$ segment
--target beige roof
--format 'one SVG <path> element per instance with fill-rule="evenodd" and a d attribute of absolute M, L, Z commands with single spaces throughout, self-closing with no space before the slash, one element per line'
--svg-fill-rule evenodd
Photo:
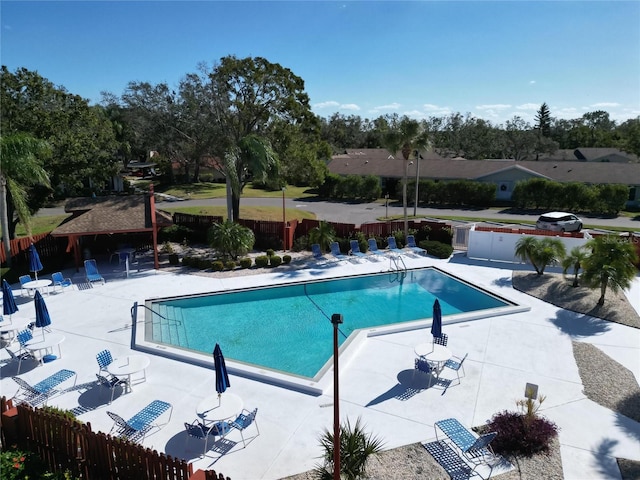
<path fill-rule="evenodd" d="M 640 163 L 608 163 L 576 161 L 564 161 L 560 162 L 546 161 L 484 160 L 473 160 L 434 158 L 430 156 L 420 161 L 419 178 L 438 179 L 442 180 L 463 179 L 474 180 L 511 167 L 522 168 L 557 181 L 564 182 L 574 181 L 582 183 L 640 185 Z M 361 150 L 357 153 L 347 153 L 334 156 L 328 165 L 329 170 L 333 173 L 341 175 L 372 175 L 389 178 L 402 178 L 404 174 L 404 161 L 400 158 L 389 158 L 389 153 L 380 148 L 378 151 L 368 154 Z M 407 173 L 410 178 L 416 177 L 416 162 L 408 164 Z"/>
<path fill-rule="evenodd" d="M 145 195 L 130 195 L 132 196 L 90 198 L 86 197 L 71 199 L 65 204 L 65 211 L 75 214 L 50 233 L 54 236 L 104 234 L 151 231 L 152 229 L 149 197 Z M 171 216 L 167 212 L 156 211 L 156 221 L 159 226 L 168 226 L 172 224 Z"/>

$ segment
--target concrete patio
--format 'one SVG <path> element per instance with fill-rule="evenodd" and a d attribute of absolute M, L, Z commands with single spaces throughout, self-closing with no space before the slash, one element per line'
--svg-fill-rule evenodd
<path fill-rule="evenodd" d="M 496 412 L 516 409 L 515 402 L 523 397 L 525 383 L 535 383 L 547 398 L 540 412 L 558 425 L 565 479 L 620 479 L 615 456 L 640 461 L 640 424 L 586 399 L 572 352 L 572 340 L 591 343 L 640 377 L 640 330 L 566 311 L 512 289 L 511 272 L 524 266 L 472 261 L 460 254 L 447 261 L 406 255 L 405 259 L 408 269 L 432 265 L 532 309 L 527 312 L 446 325 L 442 329 L 449 337 L 449 348 L 457 355 L 469 354 L 465 364 L 466 375 L 459 384 L 446 388 L 428 388 L 413 377 L 414 346 L 430 337 L 427 320 L 423 329 L 368 338 L 340 363 L 340 408 L 342 420 L 361 417 L 369 431 L 384 440 L 386 449 L 434 439 L 434 422 L 452 416 L 468 427 L 483 424 Z M 93 429 L 108 432 L 113 424 L 106 411 L 112 411 L 127 419 L 155 398 L 173 404 L 171 422 L 145 438 L 143 445 L 193 462 L 195 468 L 212 468 L 235 480 L 277 479 L 312 469 L 318 463 L 321 452 L 318 439 L 324 429 L 331 428 L 333 419 L 333 392 L 330 387 L 319 397 L 233 375 L 230 390 L 242 398 L 246 409 L 258 408 L 259 435 L 244 448 L 237 431 L 227 437 L 235 443 L 225 454 L 198 459 L 203 444 L 193 440 L 188 442 L 183 423 L 194 421 L 197 403 L 215 392 L 214 371 L 151 354 L 145 382 L 134 385 L 131 393 L 119 396 L 108 406 L 108 396 L 94 387 L 98 366 L 94 357 L 101 349 L 109 349 L 115 357 L 131 354 L 131 307 L 135 301 L 142 305 L 146 299 L 372 272 L 388 271 L 389 261 L 375 261 L 318 263 L 310 260 L 302 269 L 231 278 L 172 273 L 143 268 L 126 277 L 119 266 L 101 262 L 98 267 L 108 282 L 90 289 L 70 289 L 44 296 L 52 319 L 52 331 L 63 334 L 62 357 L 41 367 L 24 363 L 20 377 L 32 384 L 63 368 L 77 371 L 78 385 L 86 385 L 54 397 L 48 404 L 78 412 L 78 419 L 91 424 Z M 17 362 L 5 362 L 0 369 L 0 384 L 3 396 L 12 397 L 19 387 L 10 377 L 16 373 Z M 12 285 L 20 310 L 13 318 L 35 318 L 33 300 L 20 295 L 19 285 Z M 640 312 L 640 276 L 627 294 L 635 309 Z M 63 271 L 77 284 L 84 282 L 84 272 Z M 327 343 L 332 341 L 332 325 L 327 323 Z M 250 426 L 246 436 L 251 437 L 255 431 Z M 0 359 L 9 357 L 2 349 Z"/>

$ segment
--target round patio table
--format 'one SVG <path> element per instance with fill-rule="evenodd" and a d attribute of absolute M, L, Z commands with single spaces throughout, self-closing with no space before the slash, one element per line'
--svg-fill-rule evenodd
<path fill-rule="evenodd" d="M 146 369 L 150 363 L 150 359 L 143 355 L 130 355 L 123 357 L 114 359 L 107 367 L 108 373 L 117 377 L 125 375 L 127 376 L 127 388 L 130 392 L 132 388 L 132 376 L 138 372 L 142 372 L 142 377 L 137 380 L 136 383 L 142 383 L 146 381 Z"/>
<path fill-rule="evenodd" d="M 52 284 L 52 280 L 43 279 L 39 280 L 36 280 L 24 283 L 21 287 L 30 291 L 33 290 L 37 291 L 41 290 L 48 294 L 48 287 Z"/>
<path fill-rule="evenodd" d="M 439 376 L 443 364 L 453 356 L 452 352 L 447 347 L 429 342 L 417 345 L 414 350 L 416 355 L 432 363 L 436 364 L 436 368 L 437 376 Z"/>

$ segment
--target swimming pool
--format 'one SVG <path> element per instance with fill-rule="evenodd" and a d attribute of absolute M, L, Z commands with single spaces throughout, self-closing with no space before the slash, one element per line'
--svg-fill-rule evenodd
<path fill-rule="evenodd" d="M 175 298 L 156 299 L 148 301 L 143 341 L 161 350 L 172 350 L 179 355 L 203 354 L 210 358 L 214 343 L 221 344 L 228 363 L 232 362 L 255 371 L 271 372 L 316 383 L 331 365 L 333 328 L 329 319 L 333 313 L 341 313 L 344 318 L 340 334 L 341 352 L 361 333 L 375 335 L 425 327 L 432 314 L 433 301 L 438 298 L 442 308 L 443 322 L 509 313 L 518 305 L 471 285 L 436 268 L 431 267 L 401 272 L 390 272 L 297 283 Z"/>

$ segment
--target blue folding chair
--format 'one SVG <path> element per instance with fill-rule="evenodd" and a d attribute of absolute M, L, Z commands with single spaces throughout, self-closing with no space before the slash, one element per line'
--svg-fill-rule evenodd
<path fill-rule="evenodd" d="M 32 281 L 30 275 L 23 275 L 19 277 L 19 281 L 21 286 L 21 295 L 24 296 L 24 292 L 28 293 L 26 294 L 30 296 L 31 296 L 31 293 L 29 289 L 24 288 L 24 284 Z"/>
<path fill-rule="evenodd" d="M 63 277 L 62 272 L 56 272 L 52 274 L 52 283 L 54 292 L 58 286 L 64 292 L 65 288 L 73 285 L 71 279 Z"/>
<path fill-rule="evenodd" d="M 17 403 L 26 403 L 33 407 L 41 403 L 45 404 L 48 399 L 59 392 L 58 386 L 70 378 L 74 377 L 74 387 L 77 379 L 76 372 L 64 369 L 53 374 L 34 385 L 31 385 L 19 377 L 11 377 L 19 386 L 19 390 L 13 398 Z"/>
<path fill-rule="evenodd" d="M 362 258 L 366 258 L 368 256 L 360 250 L 359 244 L 358 240 L 350 240 L 351 254 L 358 257 Z"/>
<path fill-rule="evenodd" d="M 234 420 L 227 423 L 232 427 L 240 432 L 244 447 L 246 447 L 246 442 L 243 431 L 253 424 L 254 424 L 257 432 L 255 436 L 250 439 L 251 440 L 257 437 L 260 433 L 256 422 L 257 408 L 251 411 L 244 409 L 238 417 Z"/>
<path fill-rule="evenodd" d="M 88 282 L 92 283 L 98 281 L 105 283 L 105 279 L 101 275 L 98 270 L 97 265 L 95 259 L 84 260 L 85 272 L 86 278 Z"/>
<path fill-rule="evenodd" d="M 378 249 L 377 243 L 375 239 L 376 238 L 370 238 L 369 240 L 368 238 L 369 251 L 376 255 L 384 255 L 384 252 Z"/>
<path fill-rule="evenodd" d="M 200 456 L 201 458 L 205 456 L 208 449 L 208 445 L 209 437 L 213 437 L 215 441 L 215 436 L 223 437 L 232 429 L 228 422 L 216 422 L 209 426 L 206 425 L 198 420 L 191 423 L 184 423 L 187 435 L 187 441 L 191 438 L 195 438 L 200 440 L 204 440 L 204 448 L 203 452 Z"/>
<path fill-rule="evenodd" d="M 388 250 L 393 252 L 396 253 L 401 254 L 406 253 L 399 248 L 397 246 L 395 237 L 391 236 L 387 238 L 388 248 Z"/>
<path fill-rule="evenodd" d="M 348 260 L 348 256 L 345 255 L 341 253 L 340 248 L 338 242 L 332 242 L 330 245 L 331 252 L 332 256 L 339 260 Z"/>
<path fill-rule="evenodd" d="M 311 249 L 312 247 L 312 250 L 313 258 L 317 260 L 324 259 L 324 255 L 321 250 L 321 248 L 319 244 L 312 244 Z"/>
<path fill-rule="evenodd" d="M 159 428 L 163 425 L 166 425 L 170 420 L 173 408 L 171 404 L 160 400 L 155 400 L 128 420 L 125 420 L 117 414 L 107 411 L 107 413 L 114 422 L 109 434 L 115 433 L 117 436 L 125 438 L 130 441 L 139 442 L 143 441 L 147 433 L 154 428 Z M 169 419 L 162 425 L 155 423 L 155 422 L 166 410 L 170 410 Z"/>
<path fill-rule="evenodd" d="M 427 254 L 427 250 L 424 249 L 420 247 L 416 244 L 415 237 L 412 235 L 408 235 L 407 238 L 407 243 L 406 247 L 416 254 L 425 255 Z"/>

